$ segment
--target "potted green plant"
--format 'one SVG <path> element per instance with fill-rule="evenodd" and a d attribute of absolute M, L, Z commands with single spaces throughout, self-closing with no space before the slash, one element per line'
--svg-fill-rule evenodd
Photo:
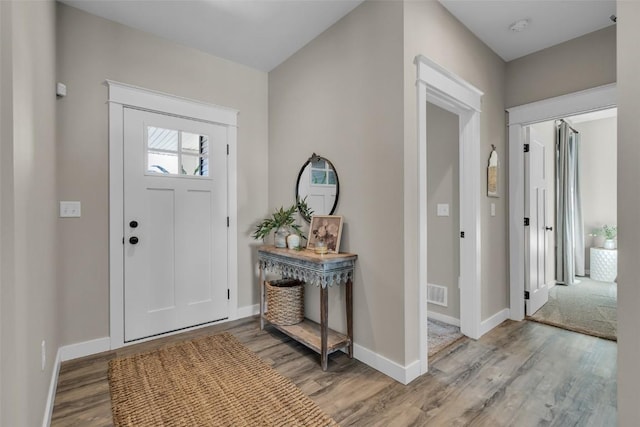
<path fill-rule="evenodd" d="M 603 236 L 605 239 L 603 247 L 606 249 L 615 249 L 616 245 L 614 240 L 617 235 L 617 228 L 615 225 L 611 226 L 606 224 L 600 228 L 595 230 L 594 235 L 597 236 Z"/>
<path fill-rule="evenodd" d="M 271 216 L 264 219 L 257 225 L 252 237 L 256 239 L 265 239 L 271 232 L 275 231 L 274 240 L 275 247 L 284 248 L 287 246 L 287 236 L 292 233 L 304 238 L 300 225 L 296 224 L 294 215 L 297 210 L 308 212 L 309 208 L 306 206 L 306 198 L 297 202 L 287 209 L 281 207 L 274 212 Z"/>

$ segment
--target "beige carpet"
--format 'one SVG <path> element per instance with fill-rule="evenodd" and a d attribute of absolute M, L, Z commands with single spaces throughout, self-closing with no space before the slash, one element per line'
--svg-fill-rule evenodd
<path fill-rule="evenodd" d="M 440 321 L 428 318 L 428 356 L 432 356 L 455 342 L 464 336 L 460 331 L 460 328 L 456 326 L 450 325 Z"/>
<path fill-rule="evenodd" d="M 549 291 L 549 301 L 537 312 L 528 318 L 531 320 L 594 336 L 617 341 L 617 283 L 595 281 L 585 277 L 579 277 L 581 282 L 570 286 L 556 285 Z"/>
<path fill-rule="evenodd" d="M 338 425 L 288 379 L 282 376 L 239 342 L 230 334 L 225 333 L 164 347 L 156 351 L 112 360 L 109 364 L 109 383 L 111 396 L 114 426 L 336 426 Z"/>

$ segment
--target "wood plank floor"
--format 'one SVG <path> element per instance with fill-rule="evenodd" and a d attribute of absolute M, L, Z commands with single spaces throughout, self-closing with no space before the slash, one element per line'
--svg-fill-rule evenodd
<path fill-rule="evenodd" d="M 154 349 L 164 344 L 227 330 L 282 374 L 292 380 L 327 413 L 344 426 L 615 426 L 617 421 L 616 396 L 616 366 L 617 344 L 613 342 L 527 321 L 517 322 L 507 321 L 477 341 L 462 339 L 433 357 L 430 362 L 430 372 L 406 386 L 341 353 L 330 355 L 329 370 L 324 373 L 318 365 L 319 356 L 273 329 L 259 330 L 258 318 L 248 318 L 62 363 L 51 426 L 112 426 L 107 368 L 110 358 Z"/>

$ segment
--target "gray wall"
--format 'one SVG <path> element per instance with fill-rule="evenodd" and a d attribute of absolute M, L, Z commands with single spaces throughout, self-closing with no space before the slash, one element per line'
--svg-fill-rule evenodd
<path fill-rule="evenodd" d="M 507 63 L 506 88 L 506 106 L 511 107 L 612 83 L 616 81 L 616 28 L 614 25 L 512 61 Z"/>
<path fill-rule="evenodd" d="M 427 311 L 443 314 L 458 319 L 460 318 L 460 295 L 458 285 L 458 279 L 460 271 L 460 241 L 459 237 L 460 225 L 459 172 L 459 117 L 435 105 L 427 103 L 427 186 L 428 270 L 428 283 L 447 287 L 448 303 L 446 307 L 429 303 Z M 450 217 L 437 217 L 437 206 L 440 202 L 449 204 Z"/>
<path fill-rule="evenodd" d="M 109 335 L 108 250 L 108 137 L 107 89 L 103 84 L 106 78 L 176 95 L 239 109 L 238 152 L 238 255 L 239 306 L 248 306 L 257 302 L 254 260 L 249 233 L 255 220 L 267 213 L 267 155 L 268 151 L 267 108 L 267 77 L 265 73 L 206 54 L 86 13 L 58 3 L 57 30 L 58 79 L 68 85 L 68 96 L 58 102 L 58 190 L 60 200 L 80 200 L 82 204 L 82 218 L 59 221 L 60 240 L 58 251 L 61 282 L 63 286 L 61 297 L 63 344 L 80 342 Z"/>
<path fill-rule="evenodd" d="M 505 63 L 436 2 L 365 2 L 269 74 L 270 169 L 269 190 L 271 208 L 291 203 L 299 165 L 314 151 L 332 159 L 340 175 L 341 191 L 337 214 L 345 216 L 344 250 L 357 252 L 359 256 L 355 287 L 355 342 L 401 364 L 414 362 L 418 357 L 418 333 L 417 240 L 417 156 L 415 66 L 412 62 L 417 54 L 425 54 L 485 91 L 481 121 L 483 180 L 482 195 L 486 194 L 485 167 L 491 144 L 495 144 L 501 154 L 505 154 L 504 87 Z M 493 249 L 482 258 L 482 319 L 508 307 L 506 198 L 493 199 L 482 197 L 482 245 Z M 329 315 L 335 327 L 342 328 L 341 314 Z M 488 216 L 491 201 L 497 204 L 497 217 Z M 343 296 L 334 291 L 335 304 L 340 304 Z M 506 167 L 499 184 L 505 190 Z M 314 301 L 307 309 L 314 316 Z M 415 205 L 404 211 L 405 201 Z"/>
<path fill-rule="evenodd" d="M 0 332 L 1 340 L 0 367 L 0 424 L 4 426 L 34 426 L 41 425 L 59 339 L 60 288 L 56 276 L 56 218 L 57 214 L 56 187 L 55 10 L 54 2 L 4 2 L 0 3 L 1 94 L 0 197 Z M 41 340 L 46 340 L 47 362 L 41 370 Z"/>
<path fill-rule="evenodd" d="M 504 112 L 504 99 L 505 63 L 437 2 L 425 1 L 418 2 L 406 1 L 404 5 L 404 160 L 403 167 L 406 180 L 404 192 L 408 207 L 404 214 L 404 222 L 406 227 L 404 252 L 405 256 L 405 354 L 406 364 L 417 360 L 419 350 L 416 339 L 418 335 L 417 273 L 419 260 L 413 254 L 417 254 L 417 238 L 415 229 L 417 222 L 417 133 L 416 70 L 413 62 L 416 55 L 421 54 L 430 58 L 483 91 L 481 120 L 480 175 L 476 178 L 480 180 L 481 247 L 491 249 L 482 251 L 481 316 L 483 320 L 508 307 L 508 283 L 507 194 L 506 179 L 508 175 L 507 154 L 505 143 L 506 126 Z M 496 145 L 501 161 L 499 184 L 501 198 L 486 198 L 486 167 L 492 144 Z M 496 203 L 496 217 L 490 217 L 490 203 Z"/>
<path fill-rule="evenodd" d="M 340 197 L 336 214 L 345 216 L 341 251 L 359 253 L 354 286 L 354 334 L 356 343 L 398 362 L 403 362 L 403 243 L 402 147 L 402 2 L 365 2 L 275 69 L 269 73 L 269 206 L 273 208 L 293 203 L 297 174 L 304 161 L 314 152 L 329 158 L 336 167 L 340 182 Z M 330 292 L 330 326 L 344 331 L 343 290 L 334 288 Z M 307 314 L 314 319 L 318 317 L 317 289 L 306 288 L 312 293 L 307 300 Z"/>
<path fill-rule="evenodd" d="M 614 117 L 598 120 L 576 123 L 573 127 L 580 132 L 580 169 L 582 205 L 585 242 L 585 269 L 590 270 L 590 247 L 602 247 L 604 238 L 589 236 L 595 228 L 601 227 L 605 224 L 612 225 L 617 225 L 617 119 Z"/>
<path fill-rule="evenodd" d="M 622 427 L 635 426 L 640 418 L 640 406 L 637 399 L 640 394 L 640 370 L 637 365 L 640 358 L 640 335 L 638 329 L 640 322 L 640 285 L 638 277 L 640 230 L 637 223 L 640 216 L 640 192 L 637 187 L 640 182 L 640 145 L 637 140 L 640 133 L 640 101 L 638 97 L 640 90 L 640 50 L 637 45 L 640 38 L 640 29 L 637 24 L 640 20 L 640 2 L 617 1 L 618 22 L 617 26 L 618 36 L 617 72 L 618 94 L 618 227 L 622 230 L 618 238 L 619 259 L 618 264 L 618 425 Z"/>

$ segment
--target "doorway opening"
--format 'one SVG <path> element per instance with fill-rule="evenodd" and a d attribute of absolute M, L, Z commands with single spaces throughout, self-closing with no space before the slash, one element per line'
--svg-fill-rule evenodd
<path fill-rule="evenodd" d="M 509 115 L 509 149 L 510 267 L 510 317 L 514 320 L 522 320 L 527 315 L 533 314 L 546 305 L 550 287 L 552 295 L 562 289 L 574 291 L 578 287 L 556 285 L 558 271 L 555 254 L 560 237 L 567 240 L 564 234 L 558 237 L 556 219 L 556 210 L 561 208 L 555 182 L 556 172 L 553 168 L 550 179 L 554 193 L 553 210 L 549 218 L 550 206 L 543 210 L 542 216 L 548 216 L 542 222 L 544 228 L 553 228 L 552 232 L 545 232 L 546 243 L 537 245 L 544 253 L 543 261 L 538 261 L 536 266 L 531 260 L 541 258 L 532 256 L 533 251 L 530 236 L 535 234 L 527 227 L 527 215 L 531 212 L 526 208 L 527 187 L 528 173 L 526 169 L 525 144 L 535 140 L 544 146 L 545 126 L 551 126 L 551 132 L 557 134 L 563 118 L 566 124 L 573 119 L 572 127 L 580 127 L 580 118 L 574 118 L 587 113 L 608 114 L 601 111 L 616 107 L 616 95 L 615 84 L 612 84 L 508 109 Z M 547 176 L 551 165 L 558 169 L 556 154 L 556 137 L 553 138 L 553 151 L 545 153 Z M 586 244 L 589 251 L 579 248 L 578 255 L 590 256 L 592 246 L 599 243 L 590 239 L 585 239 L 579 242 Z M 531 297 L 536 293 L 544 297 L 531 306 Z M 592 179 L 595 173 L 587 173 L 594 167 L 583 165 L 588 179 Z M 615 205 L 615 201 L 601 201 L 600 204 Z M 602 156 L 602 148 L 595 144 L 594 148 Z M 586 234 L 593 234 L 592 228 L 588 225 Z M 610 125 L 616 126 L 614 118 Z M 568 279 L 574 279 L 574 275 L 570 274 Z M 615 157 L 616 149 L 610 153 Z M 549 253 L 552 246 L 554 253 Z M 615 182 L 615 171 L 612 178 Z M 593 132 L 589 131 L 591 138 Z"/>
<path fill-rule="evenodd" d="M 528 319 L 607 339 L 616 340 L 617 330 L 617 252 L 615 239 L 617 218 L 617 138 L 616 109 L 612 108 L 529 125 L 532 133 L 545 145 L 545 164 L 549 204 L 545 216 L 551 220 L 547 223 L 544 274 L 547 279 L 548 291 L 548 301 L 534 312 L 527 311 Z M 613 238 L 607 243 L 607 234 Z"/>
<path fill-rule="evenodd" d="M 460 220 L 459 116 L 431 103 L 427 103 L 427 187 L 427 205 L 428 253 L 432 255 L 427 259 L 427 294 L 428 352 L 429 358 L 465 336 L 460 332 L 460 291 L 458 284 L 460 273 L 460 240 L 459 233 L 462 228 Z"/>
<path fill-rule="evenodd" d="M 237 315 L 237 190 L 236 169 L 237 111 L 107 80 L 109 92 L 109 200 L 110 348 L 115 349 L 134 341 L 140 342 L 155 338 L 159 334 L 166 335 L 200 327 L 222 319 L 234 319 Z"/>
<path fill-rule="evenodd" d="M 428 145 L 427 122 L 427 102 L 458 116 L 460 188 L 459 206 L 460 218 L 459 242 L 460 266 L 459 282 L 460 296 L 460 326 L 462 334 L 477 340 L 481 335 L 481 321 L 480 292 L 481 280 L 480 217 L 480 133 L 480 117 L 482 92 L 464 80 L 425 57 L 420 55 L 415 58 L 417 69 L 418 131 L 417 146 L 418 160 L 417 187 L 418 191 L 417 218 L 418 245 L 415 257 L 418 268 L 418 326 L 419 376 L 428 371 L 427 275 L 429 258 L 428 244 L 427 179 L 427 149 Z M 407 204 L 413 209 L 413 204 L 405 198 Z"/>

